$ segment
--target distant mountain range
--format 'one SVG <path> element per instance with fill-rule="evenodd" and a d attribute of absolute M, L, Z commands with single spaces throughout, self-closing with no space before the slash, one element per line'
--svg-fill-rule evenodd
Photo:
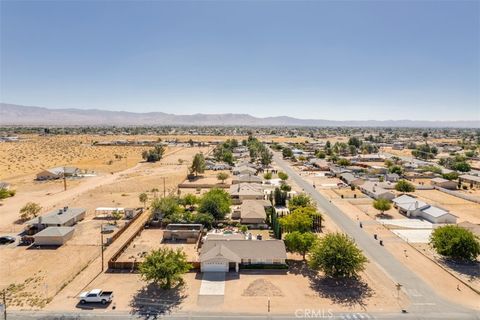
<path fill-rule="evenodd" d="M 92 109 L 56 109 L 0 103 L 0 125 L 39 126 L 101 126 L 105 125 L 128 126 L 160 126 L 171 125 L 206 126 L 301 126 L 324 127 L 409 127 L 480 128 L 480 119 L 465 121 L 427 121 L 405 120 L 386 120 L 382 121 L 370 120 L 353 120 L 339 121 L 316 119 L 300 119 L 284 116 L 259 118 L 246 114 L 206 114 L 178 115 L 161 112 L 138 113 L 119 111 L 111 111 Z"/>

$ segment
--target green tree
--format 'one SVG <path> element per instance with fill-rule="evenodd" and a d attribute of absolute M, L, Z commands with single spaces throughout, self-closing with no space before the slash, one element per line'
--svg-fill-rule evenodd
<path fill-rule="evenodd" d="M 183 202 L 186 208 L 186 206 L 187 206 L 191 207 L 198 203 L 199 199 L 193 194 L 187 193 L 183 198 Z"/>
<path fill-rule="evenodd" d="M 359 138 L 357 137 L 350 137 L 348 141 L 348 145 L 355 146 L 356 148 L 360 148 L 361 144 L 361 142 Z"/>
<path fill-rule="evenodd" d="M 326 154 L 325 151 L 321 150 L 317 150 L 315 153 L 315 156 L 320 159 L 324 159 L 326 158 Z"/>
<path fill-rule="evenodd" d="M 283 191 L 281 191 L 277 186 L 274 191 L 274 201 L 276 206 L 285 206 L 286 204 L 287 193 Z"/>
<path fill-rule="evenodd" d="M 312 219 L 308 213 L 299 210 L 295 210 L 289 214 L 279 219 L 280 224 L 286 232 L 292 232 L 296 231 L 303 232 L 308 232 L 312 230 L 313 223 Z"/>
<path fill-rule="evenodd" d="M 285 173 L 281 171 L 279 173 L 278 171 L 278 176 L 282 181 L 286 181 L 288 178 L 288 174 Z"/>
<path fill-rule="evenodd" d="M 291 186 L 286 183 L 281 183 L 280 188 L 280 190 L 287 192 L 291 191 Z"/>
<path fill-rule="evenodd" d="M 183 284 L 183 280 L 182 275 L 189 271 L 193 266 L 189 263 L 188 263 L 186 254 L 180 249 L 175 250 L 168 248 L 160 248 L 151 252 L 146 256 L 144 262 L 140 263 L 139 272 L 144 280 L 160 285 L 161 288 L 166 289 L 170 289 L 175 285 L 179 285 Z"/>
<path fill-rule="evenodd" d="M 395 188 L 396 191 L 408 193 L 409 192 L 414 192 L 415 190 L 415 186 L 411 183 L 405 180 L 400 180 L 396 183 Z"/>
<path fill-rule="evenodd" d="M 311 249 L 317 239 L 316 235 L 311 232 L 305 232 L 303 233 L 296 231 L 289 233 L 284 237 L 285 244 L 288 251 L 297 253 L 301 254 L 304 261 L 307 252 Z"/>
<path fill-rule="evenodd" d="M 374 208 L 382 212 L 380 213 L 383 215 L 385 211 L 387 211 L 391 209 L 391 204 L 389 200 L 382 198 L 378 198 L 380 199 L 374 200 L 373 205 Z"/>
<path fill-rule="evenodd" d="M 282 150 L 282 154 L 284 158 L 291 158 L 293 157 L 293 153 L 292 149 L 288 148 L 283 148 Z"/>
<path fill-rule="evenodd" d="M 161 216 L 163 219 L 172 217 L 173 215 L 182 213 L 183 211 L 179 204 L 179 200 L 175 197 L 171 196 L 168 196 L 164 198 L 156 198 L 152 201 L 151 206 L 152 213 L 157 216 Z"/>
<path fill-rule="evenodd" d="M 395 173 L 399 175 L 402 175 L 403 174 L 403 170 L 402 166 L 398 165 L 393 165 L 389 167 L 388 170 L 391 173 Z"/>
<path fill-rule="evenodd" d="M 198 211 L 201 213 L 207 213 L 212 215 L 216 221 L 224 218 L 226 214 L 230 212 L 231 199 L 229 193 L 222 189 L 217 188 L 213 188 L 202 196 L 199 206 Z"/>
<path fill-rule="evenodd" d="M 436 228 L 435 228 L 431 236 L 430 245 L 435 249 L 438 254 L 454 259 L 461 260 L 475 261 L 480 252 L 480 243 L 478 238 L 470 231 L 456 225 L 448 225 Z"/>
<path fill-rule="evenodd" d="M 144 159 L 148 162 L 156 162 L 162 159 L 165 149 L 162 145 L 158 145 L 153 148 L 153 149 L 146 151 L 145 150 L 142 154 L 142 158 Z"/>
<path fill-rule="evenodd" d="M 122 211 L 117 210 L 113 210 L 115 211 L 112 211 L 112 217 L 114 220 L 116 226 L 117 222 L 117 221 L 121 219 L 123 215 Z"/>
<path fill-rule="evenodd" d="M 197 213 L 193 215 L 193 222 L 195 223 L 202 224 L 205 228 L 209 229 L 212 227 L 214 220 L 213 216 L 209 214 L 205 213 Z"/>
<path fill-rule="evenodd" d="M 223 184 L 225 180 L 229 177 L 229 174 L 225 172 L 219 172 L 217 175 L 217 179 L 221 181 L 222 185 Z"/>
<path fill-rule="evenodd" d="M 448 172 L 450 173 L 446 173 L 442 174 L 442 176 L 444 179 L 451 180 L 457 180 L 459 176 L 460 175 L 456 172 Z"/>
<path fill-rule="evenodd" d="M 37 217 L 38 213 L 40 212 L 42 208 L 39 204 L 32 202 L 27 202 L 20 210 L 20 218 L 23 222 L 24 221 Z"/>
<path fill-rule="evenodd" d="M 465 161 L 459 161 L 461 162 L 456 162 L 452 165 L 452 169 L 455 170 L 462 172 L 467 172 L 471 170 L 471 166 Z"/>
<path fill-rule="evenodd" d="M 290 199 L 288 203 L 288 207 L 290 211 L 293 211 L 298 208 L 303 207 L 314 207 L 314 204 L 311 198 L 307 195 L 303 193 L 294 196 Z"/>
<path fill-rule="evenodd" d="M 0 200 L 1 200 L 14 196 L 16 192 L 14 191 L 16 190 L 8 190 L 5 188 L 0 188 Z"/>
<path fill-rule="evenodd" d="M 368 261 L 361 251 L 356 245 L 352 239 L 345 234 L 339 233 L 331 233 L 326 235 L 316 242 L 310 251 L 309 266 L 314 269 L 323 271 L 326 276 L 343 278 L 348 277 L 356 277 L 360 271 L 364 270 L 365 265 Z"/>
<path fill-rule="evenodd" d="M 194 172 L 196 177 L 198 174 L 199 173 L 203 173 L 205 170 L 206 165 L 204 155 L 201 153 L 197 153 L 194 157 L 193 159 L 191 169 L 190 167 L 191 172 Z"/>
<path fill-rule="evenodd" d="M 348 166 L 350 165 L 350 161 L 348 159 L 344 158 L 339 158 L 341 159 L 338 159 L 336 163 L 340 166 Z"/>
<path fill-rule="evenodd" d="M 144 209 L 146 205 L 146 203 L 148 200 L 148 195 L 145 193 L 140 193 L 139 196 L 139 200 L 143 205 Z"/>
<path fill-rule="evenodd" d="M 263 166 L 267 166 L 271 164 L 273 155 L 272 154 L 268 149 L 264 148 L 263 148 L 260 154 L 260 161 Z"/>
<path fill-rule="evenodd" d="M 240 227 L 240 231 L 245 234 L 247 233 L 248 229 L 249 228 L 245 225 L 243 225 Z"/>
<path fill-rule="evenodd" d="M 267 180 L 273 179 L 272 178 L 272 173 L 270 172 L 266 172 L 263 176 L 264 179 Z"/>

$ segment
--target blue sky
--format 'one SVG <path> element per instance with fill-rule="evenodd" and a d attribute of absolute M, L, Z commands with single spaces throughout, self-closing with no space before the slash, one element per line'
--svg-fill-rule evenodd
<path fill-rule="evenodd" d="M 157 1 L 1 1 L 0 101 L 4 102 L 57 108 L 64 107 L 91 108 L 140 112 L 159 111 L 180 114 L 203 113 L 247 113 L 258 116 L 288 115 L 303 118 L 317 118 L 341 120 L 369 119 L 480 120 L 480 2 L 476 1 L 310 1 L 306 2 L 244 1 L 175 2 Z"/>

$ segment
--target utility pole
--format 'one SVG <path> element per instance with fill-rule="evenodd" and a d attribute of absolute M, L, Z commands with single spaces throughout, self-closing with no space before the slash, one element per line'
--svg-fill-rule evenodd
<path fill-rule="evenodd" d="M 64 187 L 64 191 L 68 190 L 67 189 L 66 177 L 65 172 L 65 167 L 63 167 L 64 171 L 63 169 L 63 177 Z"/>
<path fill-rule="evenodd" d="M 101 224 L 100 234 L 101 236 L 101 264 L 102 264 L 101 269 L 102 273 L 104 270 L 104 247 L 103 240 L 104 242 L 103 231 L 103 224 Z"/>
<path fill-rule="evenodd" d="M 2 298 L 3 302 L 3 306 L 4 320 L 7 320 L 7 312 L 6 295 L 6 289 L 4 289 L 3 291 L 2 289 L 3 296 Z"/>

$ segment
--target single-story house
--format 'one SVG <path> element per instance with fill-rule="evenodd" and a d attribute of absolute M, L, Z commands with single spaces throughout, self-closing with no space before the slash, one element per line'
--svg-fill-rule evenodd
<path fill-rule="evenodd" d="M 259 240 L 231 239 L 225 240 L 214 239 L 205 241 L 201 249 L 200 256 L 201 272 L 227 272 L 232 268 L 238 273 L 240 265 L 257 264 L 285 264 L 287 258 L 285 245 L 282 240 Z"/>
<path fill-rule="evenodd" d="M 352 162 L 381 162 L 385 161 L 386 157 L 382 155 L 378 154 L 360 154 L 355 156 L 350 159 Z"/>
<path fill-rule="evenodd" d="M 168 224 L 163 232 L 163 240 L 170 240 L 174 241 L 177 240 L 184 240 L 188 243 L 196 243 L 199 237 L 203 231 L 203 224 Z"/>
<path fill-rule="evenodd" d="M 262 182 L 262 178 L 258 176 L 249 174 L 242 174 L 234 177 L 233 176 L 232 183 L 232 184 L 247 183 L 254 183 L 261 184 Z"/>
<path fill-rule="evenodd" d="M 364 181 L 364 180 L 360 178 L 355 177 L 352 173 L 348 172 L 346 172 L 341 174 L 340 175 L 340 179 L 349 185 L 353 185 L 357 186 L 365 182 Z"/>
<path fill-rule="evenodd" d="M 242 166 L 238 166 L 232 169 L 232 173 L 235 175 L 254 175 L 258 172 L 257 171 L 256 169 L 249 166 L 243 165 Z"/>
<path fill-rule="evenodd" d="M 346 169 L 347 168 L 337 166 L 335 165 L 331 165 L 330 168 L 330 172 L 331 172 L 333 176 L 338 177 L 342 176 L 341 175 L 341 174 L 350 172 L 350 170 Z"/>
<path fill-rule="evenodd" d="M 312 165 L 322 171 L 328 171 L 330 170 L 330 166 L 328 162 L 324 159 L 316 159 L 310 163 L 314 164 Z"/>
<path fill-rule="evenodd" d="M 472 187 L 480 188 L 480 178 L 479 176 L 467 175 L 462 175 L 460 176 L 459 177 L 459 181 L 460 183 L 464 183 L 469 185 Z"/>
<path fill-rule="evenodd" d="M 85 219 L 86 210 L 82 208 L 74 208 L 64 207 L 64 208 L 51 211 L 43 215 L 34 218 L 26 222 L 27 225 L 32 226 L 36 226 L 40 230 L 49 227 L 55 227 L 72 226 L 81 220 Z"/>
<path fill-rule="evenodd" d="M 400 176 L 396 173 L 389 173 L 385 174 L 385 181 L 392 182 L 397 182 L 399 180 Z"/>
<path fill-rule="evenodd" d="M 233 204 L 239 204 L 246 200 L 265 200 L 265 195 L 263 190 L 262 185 L 253 183 L 240 183 L 238 184 L 234 184 L 230 186 L 229 192 L 231 196 Z"/>
<path fill-rule="evenodd" d="M 405 146 L 404 143 L 400 142 L 394 142 L 392 146 L 392 149 L 395 150 L 403 150 Z"/>
<path fill-rule="evenodd" d="M 430 184 L 433 186 L 441 187 L 442 188 L 455 190 L 457 187 L 457 182 L 449 180 L 442 178 L 438 177 L 430 180 Z"/>
<path fill-rule="evenodd" d="M 73 167 L 54 167 L 56 168 L 52 168 L 44 170 L 40 172 L 36 175 L 36 179 L 39 180 L 46 180 L 59 179 L 64 177 L 71 177 L 76 176 L 80 173 L 80 169 Z"/>
<path fill-rule="evenodd" d="M 48 227 L 34 235 L 34 245 L 54 246 L 58 246 L 62 245 L 72 238 L 74 233 L 75 227 L 62 226 L 60 227 Z"/>
<path fill-rule="evenodd" d="M 395 195 L 391 192 L 379 186 L 378 183 L 370 181 L 365 181 L 365 182 L 357 187 L 365 194 L 374 199 L 380 199 L 380 198 L 384 199 L 391 200 L 395 198 Z"/>
<path fill-rule="evenodd" d="M 232 214 L 232 218 L 239 218 L 242 225 L 243 224 L 253 225 L 260 226 L 264 226 L 267 217 L 265 209 L 271 206 L 270 202 L 266 200 L 244 200 L 238 210 L 234 210 Z"/>
<path fill-rule="evenodd" d="M 433 206 L 422 201 L 407 195 L 403 195 L 392 200 L 396 208 L 398 208 L 400 213 L 404 214 L 409 217 L 420 217 L 425 219 L 433 223 L 456 223 L 457 218 L 458 217 L 443 209 Z"/>

